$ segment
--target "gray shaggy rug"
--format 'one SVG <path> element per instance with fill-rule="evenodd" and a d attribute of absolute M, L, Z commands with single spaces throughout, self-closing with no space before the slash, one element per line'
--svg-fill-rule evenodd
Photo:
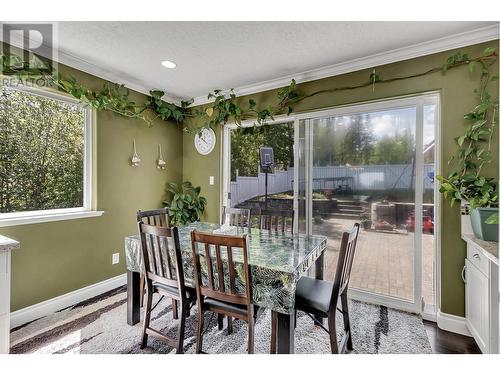
<path fill-rule="evenodd" d="M 11 333 L 11 353 L 51 353 L 55 354 L 70 353 L 143 354 L 176 353 L 173 349 L 157 339 L 150 337 L 146 349 L 139 349 L 142 323 L 130 327 L 126 322 L 126 292 L 123 287 L 110 292 L 15 329 Z M 412 354 L 433 353 L 421 318 L 416 315 L 380 306 L 354 301 L 350 301 L 350 312 L 354 350 L 350 353 L 359 354 L 384 353 L 399 354 L 407 353 Z M 210 313 L 205 313 L 205 332 L 203 342 L 203 351 L 210 353 L 246 353 L 247 341 L 247 325 L 239 320 L 233 323 L 233 334 L 227 335 L 226 329 L 219 331 L 217 327 L 217 319 Z M 302 354 L 330 354 L 329 339 L 327 333 L 315 326 L 309 317 L 299 312 L 295 337 L 295 352 Z M 153 312 L 152 319 L 153 327 L 172 336 L 176 336 L 178 321 L 173 319 L 169 300 L 164 299 Z M 271 324 L 269 311 L 265 311 L 257 320 L 255 328 L 255 353 L 269 353 Z M 191 315 L 187 320 L 184 346 L 186 354 L 195 352 L 196 307 L 192 308 Z M 340 333 L 343 324 L 341 314 L 338 314 L 337 322 Z"/>

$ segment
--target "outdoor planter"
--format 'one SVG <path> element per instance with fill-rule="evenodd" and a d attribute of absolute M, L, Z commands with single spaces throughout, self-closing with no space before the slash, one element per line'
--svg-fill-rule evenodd
<path fill-rule="evenodd" d="M 470 209 L 470 216 L 472 228 L 475 236 L 479 239 L 487 241 L 494 241 L 498 242 L 498 224 L 486 224 L 485 222 L 493 213 L 498 212 L 498 208 L 476 208 L 474 209 Z"/>

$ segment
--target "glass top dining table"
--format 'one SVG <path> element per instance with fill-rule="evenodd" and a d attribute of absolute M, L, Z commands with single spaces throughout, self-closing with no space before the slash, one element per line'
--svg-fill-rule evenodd
<path fill-rule="evenodd" d="M 249 232 L 247 228 L 235 227 L 227 227 L 217 224 L 202 222 L 197 222 L 191 224 L 178 227 L 180 244 L 186 285 L 194 287 L 194 273 L 190 233 L 194 230 L 205 232 L 232 235 L 248 234 L 249 248 L 249 262 L 251 271 L 252 299 L 254 304 L 263 308 L 268 308 L 278 313 L 278 352 L 285 353 L 293 352 L 293 342 L 295 293 L 296 285 L 300 277 L 315 269 L 315 278 L 323 279 L 324 258 L 323 254 L 326 248 L 326 237 L 318 235 L 308 235 L 277 232 L 267 230 L 253 229 Z M 127 270 L 127 285 L 128 297 L 127 322 L 132 325 L 139 321 L 139 291 L 140 275 L 144 269 L 141 251 L 141 243 L 139 235 L 133 235 L 125 238 L 125 251 Z"/>

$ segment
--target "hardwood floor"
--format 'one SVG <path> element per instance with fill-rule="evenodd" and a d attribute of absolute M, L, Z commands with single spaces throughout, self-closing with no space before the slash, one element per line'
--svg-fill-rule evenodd
<path fill-rule="evenodd" d="M 436 323 L 423 320 L 424 324 L 432 349 L 435 354 L 481 354 L 480 350 L 473 338 L 450 332 L 439 329 Z"/>

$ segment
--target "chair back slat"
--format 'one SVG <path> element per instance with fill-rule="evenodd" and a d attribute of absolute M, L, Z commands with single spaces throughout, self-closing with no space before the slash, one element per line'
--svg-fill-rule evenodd
<path fill-rule="evenodd" d="M 234 226 L 243 227 L 247 227 L 250 232 L 251 226 L 251 218 L 250 209 L 235 208 L 227 207 L 223 207 L 223 213 L 222 218 L 223 222 L 221 223 L 225 224 L 228 217 L 228 224 Z"/>
<path fill-rule="evenodd" d="M 251 307 L 251 297 L 250 270 L 248 262 L 248 245 L 246 235 L 240 236 L 216 235 L 195 231 L 191 231 L 193 257 L 195 268 L 195 281 L 198 298 L 208 297 L 230 303 L 245 305 L 250 309 Z M 238 274 L 236 266 L 242 266 L 243 271 L 242 280 L 245 284 L 244 290 L 238 290 L 237 286 Z M 241 249 L 242 257 L 242 262 L 235 262 L 233 254 L 235 249 Z M 207 282 L 203 283 L 202 272 L 202 262 L 206 263 L 207 275 Z M 217 278 L 217 285 L 215 285 L 213 267 L 214 262 L 216 266 Z M 229 289 L 225 287 L 225 277 L 229 277 Z M 226 258 L 221 248 L 225 248 Z M 226 264 L 227 273 L 223 271 Z M 201 254 L 204 254 L 204 260 L 202 259 Z M 216 251 L 209 251 L 214 248 Z"/>
<path fill-rule="evenodd" d="M 236 273 L 234 267 L 228 267 L 229 281 L 230 291 L 232 294 L 236 294 Z M 227 252 L 228 264 L 233 264 L 232 250 L 232 246 L 228 246 L 227 248 Z"/>
<path fill-rule="evenodd" d="M 277 232 L 284 232 L 288 231 L 293 233 L 294 210 L 268 209 L 262 209 L 260 214 L 259 221 L 259 225 L 260 229 L 271 230 Z M 292 223 L 288 225 L 290 221 Z"/>
<path fill-rule="evenodd" d="M 207 243 L 205 243 L 205 255 L 207 271 L 208 279 L 208 284 L 211 289 L 214 289 L 213 274 L 212 259 L 210 251 L 210 245 Z"/>
<path fill-rule="evenodd" d="M 159 282 L 163 284 L 177 287 L 180 292 L 181 297 L 185 298 L 184 276 L 178 231 L 177 227 L 163 227 L 145 224 L 141 220 L 138 224 L 141 238 L 141 247 L 144 263 L 147 287 L 151 289 L 153 281 Z"/>
<path fill-rule="evenodd" d="M 341 245 L 337 262 L 337 266 L 332 294 L 330 309 L 335 309 L 340 295 L 345 292 L 349 284 L 351 271 L 360 227 L 359 223 L 355 223 L 350 232 L 343 232 Z"/>
<path fill-rule="evenodd" d="M 167 227 L 171 226 L 170 223 L 169 208 L 160 208 L 162 209 L 157 209 L 142 211 L 141 210 L 137 211 L 137 221 L 143 222 L 148 225 Z"/>

